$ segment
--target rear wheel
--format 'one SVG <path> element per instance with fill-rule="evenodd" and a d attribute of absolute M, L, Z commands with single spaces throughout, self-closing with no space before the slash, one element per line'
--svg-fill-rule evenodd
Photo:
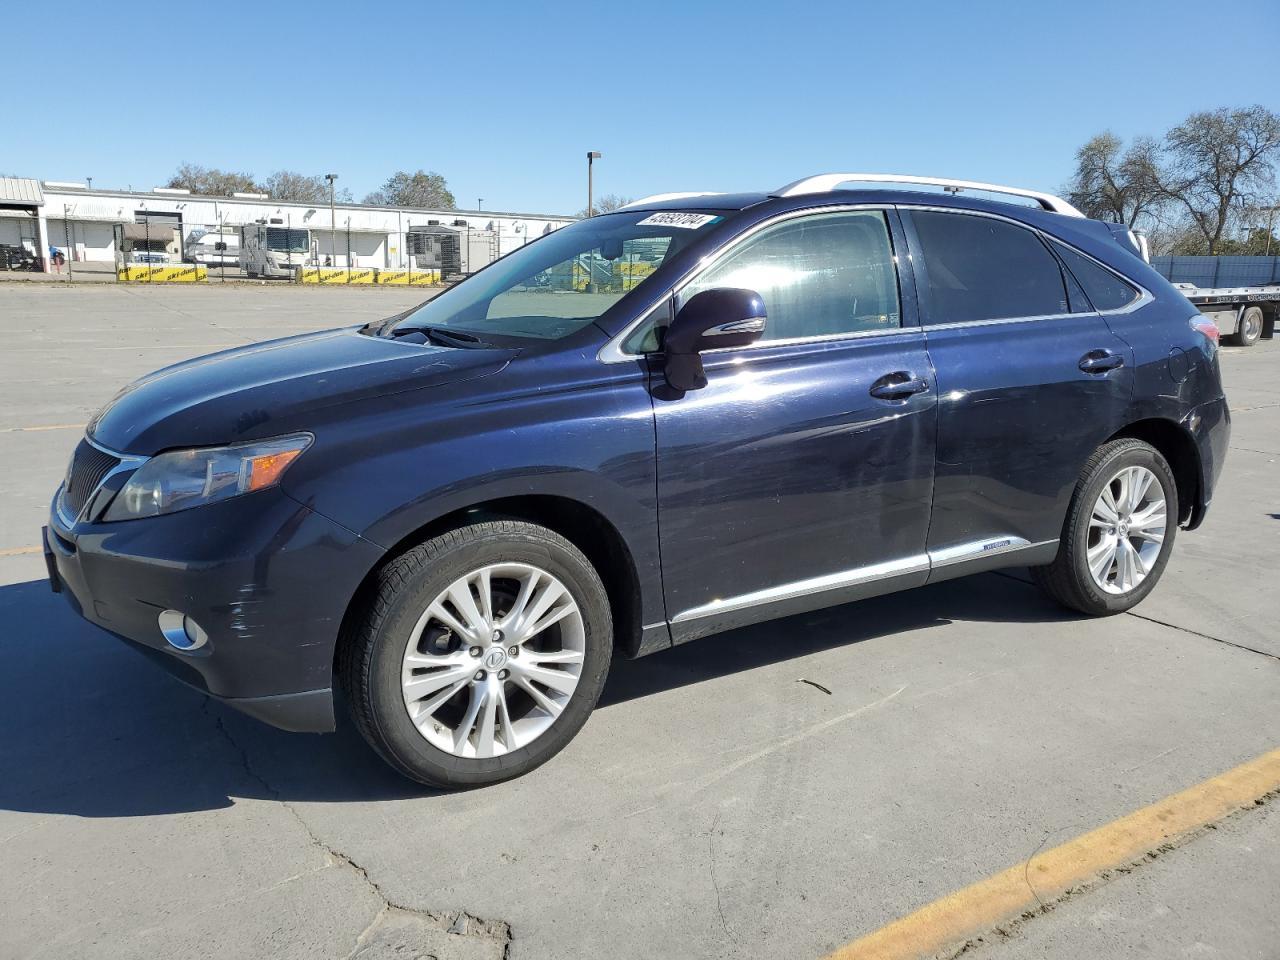
<path fill-rule="evenodd" d="M 1141 440 L 1127 438 L 1106 443 L 1096 451 L 1085 466 L 1069 508 L 1057 556 L 1051 564 L 1031 569 L 1035 581 L 1052 597 L 1065 606 L 1094 616 L 1124 612 L 1140 602 L 1156 585 L 1168 561 L 1177 530 L 1178 504 L 1176 484 L 1170 467 L 1158 451 Z"/>
<path fill-rule="evenodd" d="M 1235 344 L 1240 346 L 1249 347 L 1257 343 L 1262 334 L 1264 319 L 1262 309 L 1258 307 L 1249 307 L 1244 312 L 1241 318 L 1239 326 L 1233 338 Z"/>
<path fill-rule="evenodd" d="M 548 529 L 518 521 L 489 521 L 454 530 L 408 551 L 381 570 L 374 591 L 345 635 L 340 679 L 358 727 L 371 745 L 393 766 L 415 780 L 441 788 L 487 784 L 521 775 L 549 759 L 574 737 L 594 707 L 604 683 L 612 652 L 612 626 L 606 592 L 595 570 L 575 546 Z"/>

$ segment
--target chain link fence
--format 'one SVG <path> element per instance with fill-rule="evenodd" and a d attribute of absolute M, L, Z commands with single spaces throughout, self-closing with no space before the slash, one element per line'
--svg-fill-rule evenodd
<path fill-rule="evenodd" d="M 239 223 L 226 216 L 210 223 L 192 222 L 173 212 L 139 212 L 134 221 L 113 225 L 113 249 L 117 279 L 138 282 L 250 280 L 327 285 L 434 285 L 454 281 L 487 265 L 499 256 L 498 236 L 491 230 L 475 229 L 462 219 L 448 224 L 435 220 L 403 223 L 395 233 L 362 229 L 339 217 L 335 229 L 312 227 L 291 215 Z"/>

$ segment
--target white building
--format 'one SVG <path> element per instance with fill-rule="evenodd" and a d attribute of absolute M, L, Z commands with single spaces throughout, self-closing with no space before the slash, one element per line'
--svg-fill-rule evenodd
<path fill-rule="evenodd" d="M 264 194 L 242 194 L 230 197 L 201 196 L 161 187 L 149 192 L 89 189 L 85 184 L 0 177 L 0 244 L 22 245 L 44 261 L 52 245 L 73 262 L 112 264 L 122 237 L 135 241 L 146 235 L 153 248 L 171 253 L 179 260 L 187 244 L 203 233 L 232 231 L 252 223 L 308 232 L 309 258 L 319 265 L 404 269 L 408 264 L 407 236 L 417 227 L 451 226 L 463 231 L 491 231 L 499 256 L 574 220 L 567 216 L 464 210 L 432 210 L 336 203 L 331 217 L 330 204 L 276 201 Z"/>

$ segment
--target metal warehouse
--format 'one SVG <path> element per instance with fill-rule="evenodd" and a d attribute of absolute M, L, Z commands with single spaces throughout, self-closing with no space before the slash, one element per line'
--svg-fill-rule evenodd
<path fill-rule="evenodd" d="M 264 194 L 238 194 L 228 197 L 206 196 L 169 188 L 157 188 L 149 192 L 91 189 L 84 184 L 22 178 L 0 178 L 0 246 L 27 250 L 47 270 L 56 253 L 75 264 L 103 264 L 189 262 L 211 265 L 241 263 L 240 247 L 263 248 L 264 260 L 243 259 L 251 275 L 272 276 L 271 267 L 329 266 L 352 269 L 404 270 L 444 263 L 446 272 L 468 273 L 532 240 L 574 221 L 572 217 L 525 213 L 385 207 L 350 203 L 304 203 L 275 200 Z"/>

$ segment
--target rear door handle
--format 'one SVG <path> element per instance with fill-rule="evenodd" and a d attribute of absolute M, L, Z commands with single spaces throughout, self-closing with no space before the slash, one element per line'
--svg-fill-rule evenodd
<path fill-rule="evenodd" d="M 1080 370 L 1087 373 L 1105 373 L 1124 366 L 1124 357 L 1104 349 L 1097 349 L 1085 354 L 1080 360 L 1078 365 Z"/>
<path fill-rule="evenodd" d="M 869 388 L 869 394 L 873 397 L 884 400 L 905 400 L 913 395 L 929 391 L 929 385 L 927 381 L 906 371 L 898 371 L 882 376 Z"/>

